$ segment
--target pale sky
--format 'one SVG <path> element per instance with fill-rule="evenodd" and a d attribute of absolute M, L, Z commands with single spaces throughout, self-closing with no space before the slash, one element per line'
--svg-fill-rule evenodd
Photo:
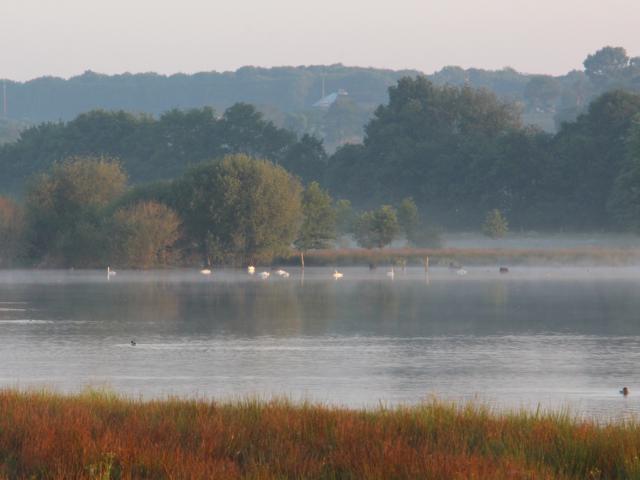
<path fill-rule="evenodd" d="M 606 45 L 623 46 L 631 56 L 640 56 L 640 0 L 325 0 L 321 2 L 297 0 L 0 0 L 0 78 L 25 80 L 44 75 L 68 77 L 90 70 L 108 74 L 153 71 L 165 73 L 233 70 L 243 65 L 270 66 L 342 63 L 346 65 L 417 69 L 429 73 L 448 65 L 494 69 L 510 66 L 522 72 L 560 74 L 581 67 L 585 56 Z"/>

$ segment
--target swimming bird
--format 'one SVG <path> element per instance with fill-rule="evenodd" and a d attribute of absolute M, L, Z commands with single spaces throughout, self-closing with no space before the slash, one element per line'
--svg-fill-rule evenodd
<path fill-rule="evenodd" d="M 336 270 L 335 269 L 333 275 L 332 273 L 333 278 L 337 280 L 338 279 L 343 277 L 344 276 L 343 273 L 339 272 Z"/>
<path fill-rule="evenodd" d="M 131 346 L 136 346 L 137 343 L 136 342 L 133 338 L 130 342 Z"/>
<path fill-rule="evenodd" d="M 260 278 L 265 280 L 269 278 L 270 274 L 269 272 L 264 271 L 259 273 Z"/>
<path fill-rule="evenodd" d="M 629 390 L 626 386 L 622 388 L 619 393 L 625 396 L 627 396 L 629 394 Z"/>
<path fill-rule="evenodd" d="M 200 273 L 204 275 L 211 275 L 212 271 L 209 269 L 205 268 L 205 269 L 200 270 Z"/>
<path fill-rule="evenodd" d="M 499 273 L 501 274 L 505 274 L 509 273 L 509 269 L 506 267 L 499 267 Z"/>
<path fill-rule="evenodd" d="M 280 276 L 284 278 L 288 278 L 290 275 L 288 272 L 281 269 L 280 269 L 275 272 L 275 273 Z"/>
<path fill-rule="evenodd" d="M 255 274 L 255 266 L 251 265 L 250 264 L 247 268 L 247 270 L 248 274 L 253 275 Z"/>
<path fill-rule="evenodd" d="M 456 274 L 460 276 L 462 276 L 467 275 L 468 271 L 462 268 L 460 268 L 456 270 Z"/>
<path fill-rule="evenodd" d="M 394 266 L 393 268 L 392 266 L 391 270 L 386 273 L 387 276 L 393 280 L 395 276 Z"/>
<path fill-rule="evenodd" d="M 110 276 L 115 276 L 117 272 L 114 271 L 110 269 L 110 266 L 108 266 L 107 269 L 107 278 L 109 279 L 112 277 Z"/>

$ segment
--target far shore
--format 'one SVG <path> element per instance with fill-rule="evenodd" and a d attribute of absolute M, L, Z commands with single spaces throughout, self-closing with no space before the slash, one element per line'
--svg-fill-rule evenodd
<path fill-rule="evenodd" d="M 429 267 L 456 265 L 475 265 L 479 266 L 494 265 L 583 265 L 624 266 L 640 264 L 640 247 L 615 248 L 599 247 L 576 247 L 574 248 L 542 249 L 521 248 L 400 248 L 366 249 L 357 248 L 314 250 L 304 253 L 305 265 L 313 266 L 336 265 L 389 265 L 404 266 L 416 265 Z M 284 263 L 293 265 L 300 264 L 300 253 L 292 251 L 289 256 L 282 259 Z"/>
<path fill-rule="evenodd" d="M 336 267 L 359 266 L 377 267 L 392 266 L 397 268 L 412 267 L 425 268 L 475 266 L 587 266 L 619 267 L 640 265 L 640 247 L 624 247 L 583 246 L 567 248 L 388 248 L 377 249 L 347 248 L 312 250 L 304 252 L 304 264 L 309 267 L 318 266 Z M 268 260 L 256 262 L 257 267 L 266 268 L 280 266 L 301 267 L 301 253 L 292 249 L 288 254 Z M 36 270 L 72 268 L 46 263 L 35 265 L 21 265 L 18 261 L 7 265 L 0 265 L 0 271 L 12 269 Z M 190 262 L 154 267 L 166 270 L 186 268 L 205 268 L 192 258 Z M 222 265 L 215 263 L 213 267 L 246 268 L 248 263 L 242 263 Z M 71 267 L 78 270 L 102 268 L 104 265 L 91 265 L 84 267 Z M 129 266 L 113 261 L 111 267 L 127 270 Z"/>

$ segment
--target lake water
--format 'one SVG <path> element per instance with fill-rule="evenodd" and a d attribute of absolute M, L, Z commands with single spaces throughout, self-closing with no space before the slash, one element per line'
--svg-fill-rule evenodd
<path fill-rule="evenodd" d="M 471 268 L 465 277 L 443 269 L 432 269 L 428 278 L 420 268 L 397 273 L 392 281 L 384 269 L 346 268 L 342 280 L 331 279 L 331 268 L 307 268 L 303 279 L 295 268 L 287 280 L 273 275 L 265 281 L 238 271 L 216 271 L 208 278 L 196 272 L 120 272 L 108 282 L 106 272 L 0 272 L 0 386 L 27 388 L 35 386 L 75 392 L 88 386 L 109 388 L 135 396 L 158 397 L 173 395 L 224 399 L 253 394 L 265 398 L 278 395 L 357 407 L 424 401 L 434 395 L 442 399 L 477 400 L 501 408 L 568 408 L 575 414 L 605 418 L 619 418 L 640 413 L 640 268 L 513 268 L 508 275 L 500 275 L 495 268 Z M 625 399 L 617 391 L 627 385 L 632 393 Z"/>

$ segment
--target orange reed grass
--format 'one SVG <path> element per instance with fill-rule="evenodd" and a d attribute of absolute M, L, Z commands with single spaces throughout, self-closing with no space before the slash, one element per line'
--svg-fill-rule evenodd
<path fill-rule="evenodd" d="M 435 401 L 412 407 L 354 410 L 278 400 L 266 402 L 247 400 L 230 403 L 172 399 L 152 401 L 134 400 L 98 392 L 66 396 L 50 393 L 0 390 L 0 478 L 83 479 L 233 479 L 240 478 L 263 479 L 418 479 L 594 479 L 639 478 L 640 427 L 633 424 L 600 425 L 571 418 L 567 415 L 526 413 L 496 414 L 480 406 L 443 404 Z"/>

